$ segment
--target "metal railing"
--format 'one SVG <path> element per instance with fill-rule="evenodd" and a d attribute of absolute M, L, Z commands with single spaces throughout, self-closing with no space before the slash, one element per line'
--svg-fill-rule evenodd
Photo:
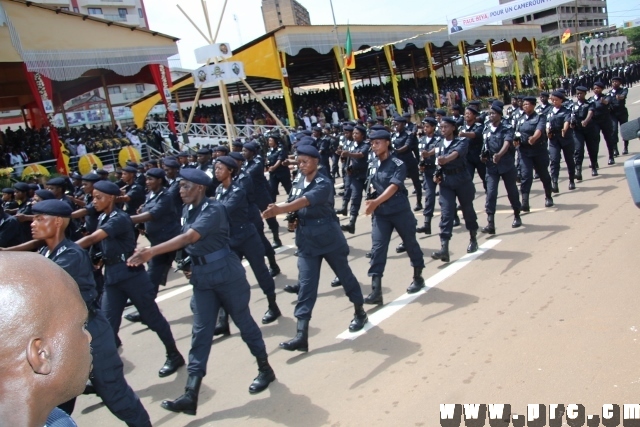
<path fill-rule="evenodd" d="M 104 14 L 104 19 L 116 22 L 127 22 L 127 18 L 126 16 L 122 16 L 118 14 Z"/>
<path fill-rule="evenodd" d="M 225 124 L 192 124 L 188 134 L 191 137 L 219 139 L 227 139 L 227 130 Z M 247 138 L 256 133 L 265 134 L 280 127 L 276 126 L 257 125 L 234 125 L 235 133 L 238 138 Z M 152 127 L 158 125 L 162 135 L 169 135 L 170 131 L 168 122 L 151 122 Z M 180 122 L 176 122 L 177 133 L 181 134 L 185 132 L 187 123 Z"/>

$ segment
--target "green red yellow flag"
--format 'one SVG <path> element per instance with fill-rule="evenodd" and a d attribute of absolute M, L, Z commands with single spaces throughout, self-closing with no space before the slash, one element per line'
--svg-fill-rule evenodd
<path fill-rule="evenodd" d="M 345 48 L 345 69 L 355 69 L 355 56 L 353 50 L 352 41 L 349 26 L 347 32 Z"/>
<path fill-rule="evenodd" d="M 564 33 L 562 34 L 561 39 L 561 43 L 565 43 L 570 37 L 571 36 L 571 32 L 570 29 L 566 29 Z"/>

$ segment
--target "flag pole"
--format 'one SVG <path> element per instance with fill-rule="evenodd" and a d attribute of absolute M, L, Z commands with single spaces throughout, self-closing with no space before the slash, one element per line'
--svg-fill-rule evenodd
<path fill-rule="evenodd" d="M 352 120 L 356 118 L 355 111 L 353 111 L 353 102 L 351 98 L 351 89 L 350 82 L 347 78 L 343 55 L 342 51 L 342 47 L 339 40 L 337 23 L 336 22 L 332 0 L 329 0 L 331 8 L 334 25 L 334 29 L 336 40 L 336 48 L 335 52 L 339 67 L 340 67 L 348 106 L 349 113 Z"/>

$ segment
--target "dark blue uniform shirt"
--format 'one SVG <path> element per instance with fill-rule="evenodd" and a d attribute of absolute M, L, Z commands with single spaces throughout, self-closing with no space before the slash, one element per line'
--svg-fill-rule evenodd
<path fill-rule="evenodd" d="M 201 237 L 198 241 L 185 247 L 186 252 L 190 255 L 195 256 L 204 256 L 228 246 L 229 242 L 229 222 L 225 208 L 218 200 L 204 198 L 199 206 L 185 205 L 183 209 L 182 226 L 182 232 L 184 233 L 193 228 Z"/>
<path fill-rule="evenodd" d="M 100 242 L 100 246 L 105 266 L 105 284 L 112 284 L 127 279 L 144 271 L 144 266 L 132 267 L 127 267 L 125 262 L 133 253 L 136 246 L 136 239 L 133 222 L 131 220 L 130 216 L 120 209 L 116 208 L 108 215 L 103 212 L 98 219 L 99 229 L 103 230 L 108 236 Z"/>
<path fill-rule="evenodd" d="M 22 230 L 19 221 L 11 215 L 4 213 L 0 218 L 0 247 L 4 248 L 13 246 L 21 244 L 24 240 L 22 234 Z"/>
<path fill-rule="evenodd" d="M 368 164 L 368 157 L 370 149 L 370 145 L 366 142 L 358 143 L 354 143 L 350 150 L 351 153 L 362 153 L 364 156 L 361 158 L 350 158 L 349 166 L 351 167 L 352 174 L 351 176 L 355 178 L 366 178 L 367 174 Z"/>
<path fill-rule="evenodd" d="M 521 134 L 520 150 L 530 150 L 545 149 L 547 148 L 546 141 L 546 116 L 543 116 L 535 112 L 530 115 L 522 114 L 516 125 L 515 131 Z M 533 136 L 536 130 L 541 130 L 542 135 L 533 146 L 528 143 L 529 138 Z"/>
<path fill-rule="evenodd" d="M 404 185 L 404 181 L 407 175 L 407 169 L 405 163 L 393 154 L 391 154 L 383 161 L 376 159 L 377 164 L 374 173 L 370 178 L 370 185 L 379 197 L 391 184 L 395 184 L 398 188 L 395 194 L 389 199 L 376 208 L 373 215 L 390 215 L 406 209 L 410 210 L 410 206 L 408 198 L 408 193 Z"/>
<path fill-rule="evenodd" d="M 180 234 L 180 216 L 176 210 L 174 201 L 168 193 L 166 189 L 162 189 L 156 194 L 150 191 L 147 196 L 147 200 L 143 206 L 142 213 L 147 212 L 152 216 L 152 220 L 145 223 L 145 229 L 147 237 L 151 245 L 156 245 L 169 240 Z"/>
<path fill-rule="evenodd" d="M 486 124 L 484 131 L 484 139 L 485 145 L 490 155 L 486 164 L 488 171 L 496 172 L 502 174 L 510 170 L 515 167 L 515 149 L 512 144 L 513 142 L 514 130 L 511 126 L 501 122 L 496 128 L 496 129 L 492 131 L 491 124 Z M 500 159 L 497 165 L 493 163 L 493 155 L 499 153 L 503 146 L 505 141 L 509 141 L 510 147 Z"/>
<path fill-rule="evenodd" d="M 403 132 L 398 133 L 394 133 L 392 137 L 392 145 L 395 150 L 397 150 L 407 146 L 410 148 L 403 153 L 399 153 L 396 151 L 395 156 L 402 161 L 408 166 L 418 163 L 413 152 L 413 150 L 418 146 L 417 138 L 414 134 L 410 132 L 405 129 Z"/>
<path fill-rule="evenodd" d="M 144 203 L 145 199 L 145 193 L 144 188 L 136 183 L 125 186 L 126 195 L 129 196 L 130 200 L 124 204 L 122 208 L 124 212 L 130 215 L 136 215 L 139 207 Z"/>
<path fill-rule="evenodd" d="M 435 134 L 431 138 L 425 135 L 419 140 L 419 149 L 421 161 L 422 165 L 429 169 L 435 169 L 436 165 L 436 159 L 435 152 L 433 156 L 426 157 L 422 157 L 422 151 L 430 151 L 434 149 L 439 144 L 441 137 Z"/>

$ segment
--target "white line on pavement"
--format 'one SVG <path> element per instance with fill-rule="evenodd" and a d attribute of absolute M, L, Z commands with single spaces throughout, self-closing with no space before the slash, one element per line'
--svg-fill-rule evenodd
<path fill-rule="evenodd" d="M 420 291 L 414 294 L 404 294 L 371 315 L 368 322 L 363 329 L 355 333 L 351 332 L 347 329 L 336 337 L 338 339 L 348 339 L 352 340 L 364 334 L 369 330 L 383 322 L 404 307 L 428 291 L 428 290 L 437 286 L 448 278 L 452 276 L 473 261 L 497 245 L 501 240 L 495 239 L 491 239 L 480 246 L 478 250 L 474 253 L 465 255 L 434 275 L 428 278 L 425 282 L 426 286 Z"/>

